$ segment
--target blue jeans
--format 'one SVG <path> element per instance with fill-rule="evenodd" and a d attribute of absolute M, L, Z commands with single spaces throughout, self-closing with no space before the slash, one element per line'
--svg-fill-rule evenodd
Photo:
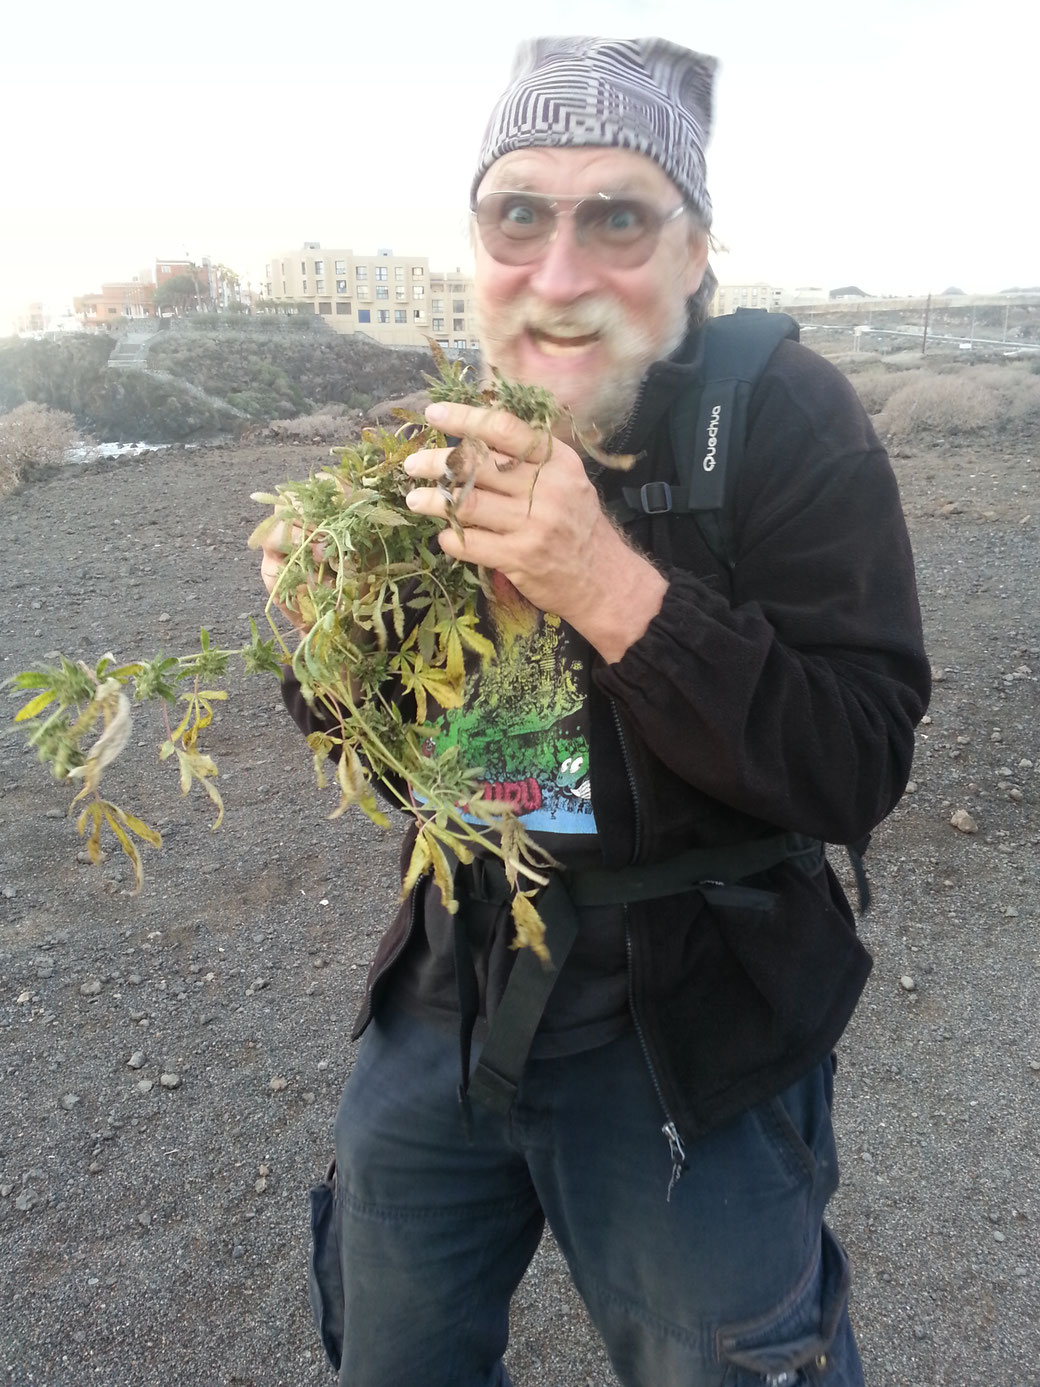
<path fill-rule="evenodd" d="M 334 1215 L 343 1283 L 344 1329 L 340 1387 L 511 1387 L 501 1358 L 507 1344 L 509 1303 L 548 1221 L 622 1384 L 632 1387 L 790 1387 L 796 1384 L 862 1387 L 862 1371 L 847 1315 L 848 1269 L 843 1251 L 823 1222 L 824 1207 L 838 1180 L 830 1113 L 832 1067 L 828 1061 L 780 1096 L 686 1147 L 686 1169 L 667 1198 L 672 1168 L 661 1108 L 636 1034 L 570 1057 L 529 1061 L 514 1108 L 505 1118 L 474 1105 L 468 1134 L 455 1093 L 460 1071 L 455 1037 L 400 1013 L 385 1012 L 369 1026 L 343 1096 L 336 1127 L 338 1183 Z"/>

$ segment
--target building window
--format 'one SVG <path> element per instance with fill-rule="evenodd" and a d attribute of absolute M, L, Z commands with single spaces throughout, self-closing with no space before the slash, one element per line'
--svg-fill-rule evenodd
<path fill-rule="evenodd" d="M 301 276 L 306 275 L 307 271 L 306 262 L 301 260 L 300 265 L 300 270 Z"/>
<path fill-rule="evenodd" d="M 362 283 L 357 286 L 357 295 L 359 299 L 370 299 L 369 285 Z"/>
<path fill-rule="evenodd" d="M 377 321 L 381 324 L 388 324 L 390 320 L 390 314 L 388 309 L 381 309 L 377 311 Z"/>
<path fill-rule="evenodd" d="M 445 286 L 444 280 L 431 280 L 431 292 L 436 293 L 443 293 Z"/>
<path fill-rule="evenodd" d="M 161 264 L 159 268 L 161 273 L 166 274 L 170 274 L 170 266 L 167 264 Z"/>
<path fill-rule="evenodd" d="M 285 297 L 287 296 L 286 282 L 283 278 L 282 283 L 282 296 Z"/>
<path fill-rule="evenodd" d="M 315 276 L 320 276 L 324 274 L 323 264 L 323 260 L 317 258 L 314 262 L 314 272 Z"/>
<path fill-rule="evenodd" d="M 479 340 L 475 339 L 470 339 L 470 346 L 471 350 L 479 350 Z"/>
<path fill-rule="evenodd" d="M 332 304 L 328 301 L 319 302 L 318 309 L 320 314 L 327 315 L 331 315 L 332 311 Z"/>
<path fill-rule="evenodd" d="M 406 300 L 407 294 L 406 288 L 403 284 L 395 286 L 395 298 L 400 301 Z"/>
<path fill-rule="evenodd" d="M 394 276 L 396 281 L 403 281 L 405 277 L 403 266 L 394 266 Z"/>
<path fill-rule="evenodd" d="M 425 323 L 425 309 L 413 309 L 413 323 Z"/>
<path fill-rule="evenodd" d="M 318 295 L 325 293 L 324 278 L 317 278 L 315 284 L 315 291 Z M 316 269 L 319 262 L 316 262 Z"/>
<path fill-rule="evenodd" d="M 368 267 L 363 265 L 357 265 L 355 269 L 355 278 L 359 281 L 368 279 Z"/>
<path fill-rule="evenodd" d="M 466 339 L 456 339 L 453 343 L 454 350 L 465 350 L 467 345 Z"/>
<path fill-rule="evenodd" d="M 432 317 L 432 327 L 435 332 L 444 330 L 444 317 Z"/>
<path fill-rule="evenodd" d="M 389 296 L 389 291 L 387 285 L 376 285 L 376 299 L 386 300 Z"/>
<path fill-rule="evenodd" d="M 451 294 L 460 294 L 465 292 L 465 288 L 463 284 L 459 283 L 451 283 Z"/>
<path fill-rule="evenodd" d="M 439 298 L 434 298 L 431 303 L 431 313 L 442 313 L 444 301 Z"/>
<path fill-rule="evenodd" d="M 407 311 L 404 309 L 394 309 L 394 320 L 395 324 L 406 324 L 407 320 Z"/>
<path fill-rule="evenodd" d="M 302 292 L 305 296 L 308 292 L 307 280 L 303 278 L 302 283 Z"/>
<path fill-rule="evenodd" d="M 368 309 L 359 309 L 358 316 L 358 322 L 368 324 L 371 322 L 371 311 Z"/>
<path fill-rule="evenodd" d="M 342 275 L 346 273 L 346 260 L 337 259 L 335 262 L 335 275 Z"/>
<path fill-rule="evenodd" d="M 352 315 L 352 304 L 349 302 L 337 302 L 335 307 L 337 315 Z"/>
<path fill-rule="evenodd" d="M 344 295 L 348 294 L 348 281 L 345 279 L 336 279 L 336 293 Z"/>
<path fill-rule="evenodd" d="M 424 266 L 412 266 L 412 278 L 424 278 Z"/>
<path fill-rule="evenodd" d="M 453 331 L 457 332 L 464 331 L 465 323 L 464 318 L 453 318 Z"/>
<path fill-rule="evenodd" d="M 374 278 L 378 281 L 386 281 L 388 277 L 388 267 L 384 266 L 377 266 L 375 269 Z"/>
<path fill-rule="evenodd" d="M 413 285 L 412 295 L 413 299 L 422 299 L 425 295 L 425 286 L 416 284 L 417 285 Z"/>
<path fill-rule="evenodd" d="M 453 299 L 453 312 L 457 314 L 464 313 L 465 311 L 465 303 L 464 299 L 457 299 Z"/>

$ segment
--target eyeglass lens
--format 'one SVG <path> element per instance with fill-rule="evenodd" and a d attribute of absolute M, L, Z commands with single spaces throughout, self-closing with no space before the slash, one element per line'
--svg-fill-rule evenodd
<path fill-rule="evenodd" d="M 578 243 L 615 266 L 631 267 L 646 262 L 656 244 L 662 225 L 682 211 L 681 207 L 666 216 L 638 198 L 593 197 L 568 199 L 514 192 L 488 193 L 477 205 L 476 215 L 482 242 L 490 255 L 504 264 L 525 264 L 537 259 L 555 233 L 562 202 L 573 204 L 561 214 L 573 216 Z"/>

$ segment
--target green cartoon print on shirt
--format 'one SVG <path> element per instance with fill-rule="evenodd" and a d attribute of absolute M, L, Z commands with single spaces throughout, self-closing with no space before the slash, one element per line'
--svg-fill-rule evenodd
<path fill-rule="evenodd" d="M 438 753 L 457 745 L 466 764 L 482 768 L 486 797 L 514 802 L 528 830 L 555 833 L 595 833 L 588 768 L 584 652 L 561 619 L 532 607 L 501 574 L 489 575 L 486 621 L 496 647 L 496 657 L 482 672 L 474 669 L 469 682 L 474 693 L 465 707 L 443 713 L 441 734 L 433 739 L 431 751 Z"/>

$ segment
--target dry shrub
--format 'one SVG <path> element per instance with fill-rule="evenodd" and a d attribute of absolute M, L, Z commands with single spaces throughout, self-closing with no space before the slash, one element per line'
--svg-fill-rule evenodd
<path fill-rule="evenodd" d="M 889 437 L 907 439 L 924 434 L 947 436 L 985 432 L 998 433 L 1009 429 L 1040 426 L 1040 380 L 1009 365 L 971 368 L 943 375 L 932 375 L 922 372 L 909 382 L 904 375 L 874 421 L 878 430 Z"/>
<path fill-rule="evenodd" d="M 923 375 L 923 371 L 895 371 L 880 367 L 856 373 L 851 379 L 854 387 L 867 413 L 873 415 L 878 414 L 896 392 L 908 386 Z"/>
<path fill-rule="evenodd" d="M 267 426 L 265 432 L 267 436 L 277 441 L 289 443 L 342 443 L 356 431 L 351 421 L 343 416 L 322 413 L 290 419 L 273 420 Z"/>
<path fill-rule="evenodd" d="M 27 477 L 34 468 L 61 462 L 69 449 L 80 435 L 74 417 L 70 414 L 33 402 L 26 402 L 0 417 L 0 496 L 9 493 Z"/>

